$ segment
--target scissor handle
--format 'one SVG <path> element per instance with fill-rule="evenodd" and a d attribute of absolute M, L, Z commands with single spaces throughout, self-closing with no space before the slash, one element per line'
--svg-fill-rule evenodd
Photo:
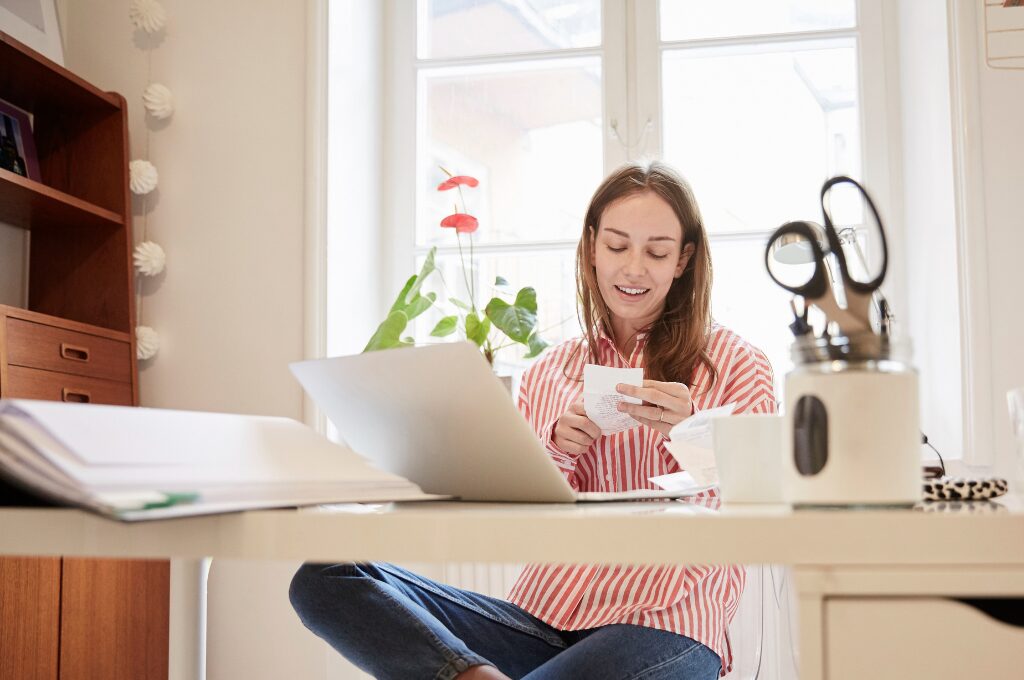
<path fill-rule="evenodd" d="M 837 176 L 827 180 L 822 186 L 820 199 L 824 221 L 824 229 L 828 242 L 829 250 L 835 255 L 845 285 L 862 294 L 869 295 L 879 288 L 886 275 L 888 262 L 887 240 L 881 218 L 872 199 L 863 186 L 853 179 L 847 176 Z M 882 259 L 880 272 L 877 276 L 869 281 L 861 281 L 854 279 L 851 275 L 839 237 L 826 203 L 826 196 L 833 186 L 844 183 L 853 185 L 866 201 L 877 225 L 882 249 Z"/>
<path fill-rule="evenodd" d="M 825 268 L 825 254 L 818 240 L 818 228 L 807 221 L 792 221 L 782 225 L 773 232 L 769 238 L 765 250 L 765 265 L 770 277 L 782 288 L 807 299 L 819 299 L 826 295 L 830 289 L 828 274 Z M 783 237 L 791 234 L 803 237 L 808 243 L 812 250 L 813 256 L 814 272 L 805 284 L 798 285 L 791 285 L 784 282 L 775 276 L 770 260 L 776 241 Z"/>

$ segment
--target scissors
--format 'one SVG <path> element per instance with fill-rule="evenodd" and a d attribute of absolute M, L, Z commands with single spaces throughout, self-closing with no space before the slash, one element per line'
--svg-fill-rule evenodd
<path fill-rule="evenodd" d="M 873 296 L 885 278 L 888 262 L 888 253 L 885 231 L 879 214 L 871 198 L 859 183 L 847 176 L 838 176 L 827 180 L 822 187 L 820 198 L 825 228 L 811 222 L 796 221 L 783 224 L 769 238 L 765 253 L 765 264 L 772 279 L 783 288 L 817 306 L 824 312 L 829 320 L 836 323 L 844 335 L 871 332 L 870 311 Z M 864 281 L 851 274 L 838 232 L 835 227 L 828 206 L 827 199 L 832 187 L 841 184 L 852 184 L 867 203 L 877 225 L 882 256 L 879 274 L 870 280 Z M 784 237 L 803 239 L 812 251 L 814 267 L 813 272 L 803 283 L 786 283 L 777 277 L 770 263 L 776 245 Z M 846 297 L 846 306 L 841 308 L 836 299 L 826 258 L 827 253 L 818 239 L 823 231 L 829 252 L 836 258 Z"/>

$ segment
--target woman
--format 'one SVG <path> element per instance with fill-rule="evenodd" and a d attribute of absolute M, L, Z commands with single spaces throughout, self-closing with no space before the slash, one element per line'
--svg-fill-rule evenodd
<path fill-rule="evenodd" d="M 671 428 L 698 410 L 735 402 L 737 412 L 775 412 L 771 369 L 764 354 L 712 320 L 710 313 L 711 263 L 705 229 L 688 185 L 665 164 L 627 164 L 606 179 L 592 197 L 577 252 L 577 279 L 584 336 L 555 347 L 524 374 L 518 405 L 574 488 L 583 491 L 615 491 L 654 487 L 649 478 L 681 469 L 664 445 Z M 560 678 L 672 678 L 710 680 L 731 670 L 731 652 L 726 628 L 735 612 L 745 580 L 741 566 L 668 566 L 528 565 L 505 601 L 446 586 L 389 564 L 305 564 L 294 576 L 289 597 L 304 624 L 354 663 L 379 678 L 527 678 L 537 680 Z M 643 404 L 620 404 L 638 423 L 638 427 L 606 437 L 586 415 L 582 398 L 582 370 L 587 362 L 618 367 L 644 367 L 643 387 L 619 385 L 620 393 L 642 399 Z"/>

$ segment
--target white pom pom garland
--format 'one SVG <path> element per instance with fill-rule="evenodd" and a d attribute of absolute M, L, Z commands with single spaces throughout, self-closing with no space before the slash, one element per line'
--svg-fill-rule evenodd
<path fill-rule="evenodd" d="M 137 351 L 137 358 L 140 360 L 147 360 L 156 355 L 160 347 L 160 343 L 159 334 L 153 328 L 146 326 L 137 326 L 135 330 Z"/>
<path fill-rule="evenodd" d="M 143 160 L 132 160 L 129 166 L 130 184 L 130 188 L 132 192 L 138 195 L 142 195 L 150 193 L 158 185 L 158 174 L 156 168 L 149 161 Z"/>
<path fill-rule="evenodd" d="M 139 273 L 146 276 L 154 276 L 160 274 L 165 268 L 166 258 L 165 251 L 157 243 L 150 241 L 145 241 L 140 243 L 135 247 L 133 255 L 134 266 Z"/>
<path fill-rule="evenodd" d="M 159 83 L 152 83 L 145 90 L 143 94 L 143 103 L 148 112 L 156 119 L 165 119 L 170 117 L 174 111 L 174 105 L 173 96 L 170 90 L 165 86 Z"/>
<path fill-rule="evenodd" d="M 134 26 L 151 34 L 162 30 L 166 23 L 166 12 L 158 0 L 131 0 L 129 8 L 129 19 Z"/>

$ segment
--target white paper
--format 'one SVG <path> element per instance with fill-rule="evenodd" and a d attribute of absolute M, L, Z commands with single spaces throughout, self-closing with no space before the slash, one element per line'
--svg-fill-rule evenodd
<path fill-rule="evenodd" d="M 637 427 L 641 424 L 628 414 L 617 410 L 618 404 L 624 401 L 628 403 L 641 404 L 642 400 L 620 394 L 616 389 L 617 384 L 626 384 L 643 387 L 643 368 L 618 368 L 589 364 L 584 366 L 584 403 L 586 414 L 601 430 L 603 435 L 608 435 Z"/>
<path fill-rule="evenodd" d="M 729 403 L 719 407 L 698 412 L 674 426 L 670 432 L 670 437 L 666 442 L 666 447 L 683 469 L 691 474 L 696 482 L 703 485 L 717 485 L 719 480 L 711 435 L 711 423 L 713 419 L 731 416 L 736 404 Z"/>
<path fill-rule="evenodd" d="M 716 418 L 730 416 L 735 408 L 735 403 L 729 403 L 722 406 L 697 412 L 693 415 L 677 424 L 670 431 L 670 440 L 674 442 L 679 441 L 684 441 L 694 446 L 706 449 L 712 449 L 711 433 L 711 421 Z"/>
<path fill-rule="evenodd" d="M 107 514 L 181 496 L 184 502 L 174 507 L 118 514 L 123 519 L 138 519 L 264 507 L 287 506 L 315 503 L 401 500 L 426 497 L 413 482 L 376 468 L 345 446 L 332 443 L 303 424 L 285 418 L 17 400 L 0 400 L 0 476 L 10 476 L 51 500 L 75 504 Z"/>
<path fill-rule="evenodd" d="M 650 481 L 665 490 L 686 493 L 695 493 L 706 489 L 706 485 L 698 483 L 690 473 L 685 471 L 678 472 L 649 478 Z"/>
<path fill-rule="evenodd" d="M 705 485 L 718 485 L 718 476 L 714 454 L 712 450 L 694 446 L 684 441 L 666 441 L 666 447 L 683 469 L 689 472 L 697 483 Z"/>

